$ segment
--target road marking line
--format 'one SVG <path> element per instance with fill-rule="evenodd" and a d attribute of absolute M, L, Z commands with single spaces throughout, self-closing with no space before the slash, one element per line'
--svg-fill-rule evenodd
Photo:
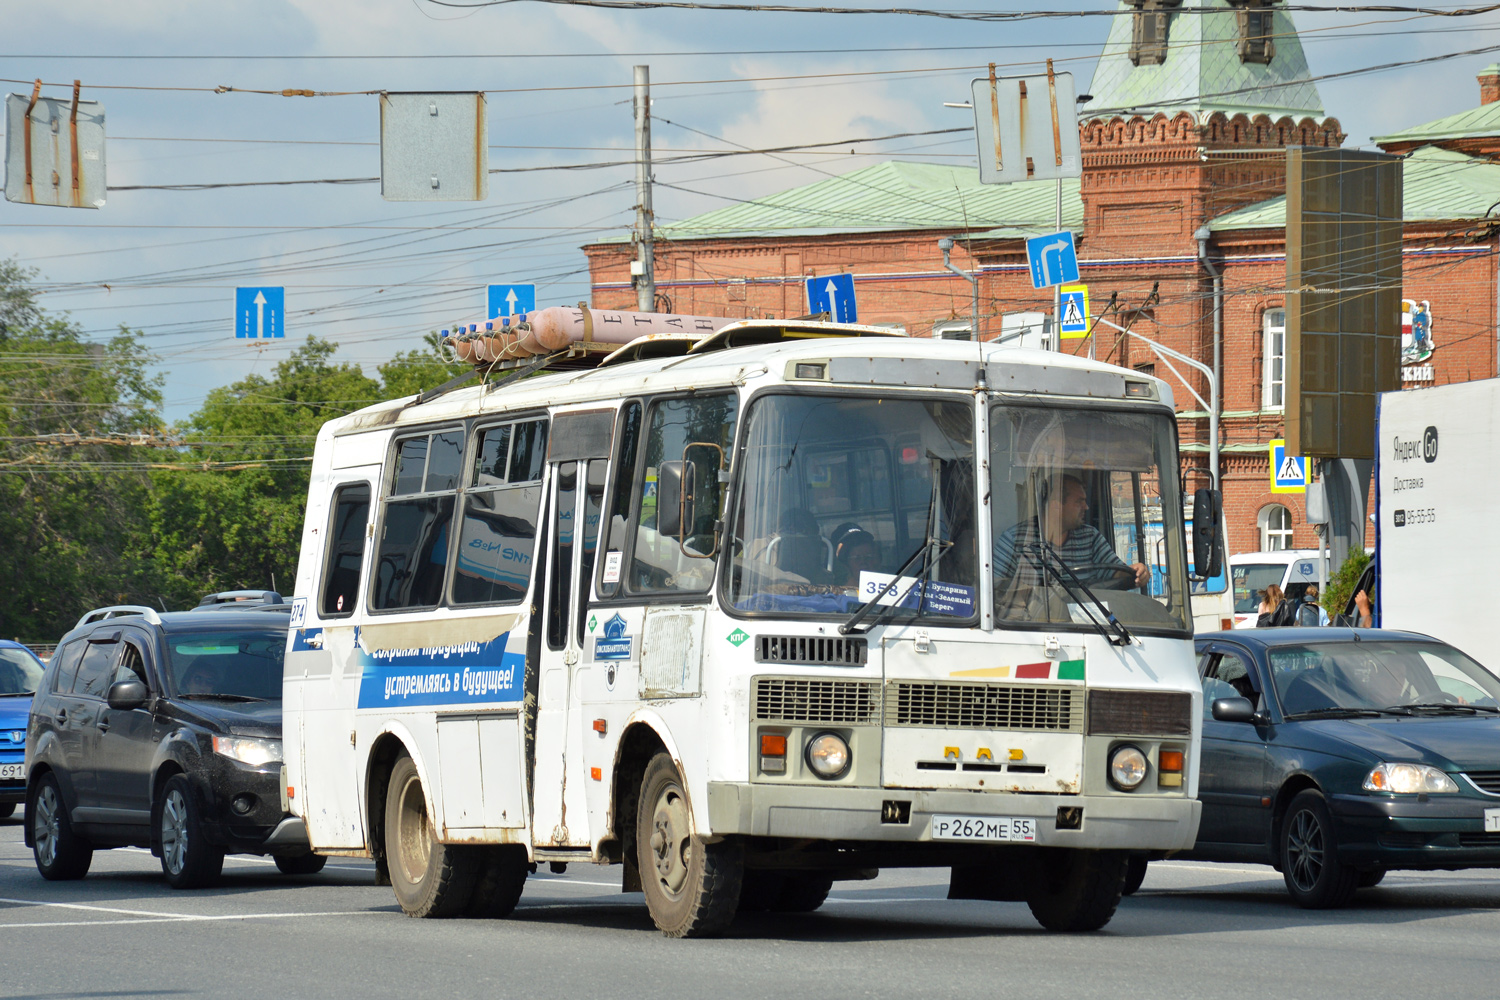
<path fill-rule="evenodd" d="M 0 903 L 7 903 L 19 905 L 62 908 L 98 912 L 105 912 L 147 917 L 168 918 L 178 918 L 178 914 L 155 911 L 139 910 L 83 904 L 29 900 L 24 899 L 0 897 Z"/>
<path fill-rule="evenodd" d="M 241 914 L 227 915 L 188 915 L 133 919 L 82 921 L 19 922 L 11 923 L 0 923 L 0 929 L 39 927 L 61 927 L 123 925 L 179 922 L 209 922 L 235 920 L 276 919 L 384 914 L 384 911 L 367 910 L 363 911 L 336 911 L 297 913 Z M 37 905 L 68 905 L 64 904 L 32 904 Z"/>

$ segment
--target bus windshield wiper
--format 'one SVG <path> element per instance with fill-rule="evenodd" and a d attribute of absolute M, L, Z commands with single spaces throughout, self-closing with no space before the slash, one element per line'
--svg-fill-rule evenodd
<path fill-rule="evenodd" d="M 1114 614 L 1082 581 L 1077 575 L 1046 542 L 1038 542 L 1021 549 L 1029 554 L 1043 571 L 1043 581 L 1045 586 L 1046 573 L 1049 568 L 1060 584 L 1085 611 L 1091 623 L 1112 644 L 1122 646 L 1131 644 L 1134 640 L 1133 636 Z M 1079 598 L 1079 591 L 1087 598 L 1087 603 Z M 1096 609 L 1103 617 L 1103 623 L 1095 613 Z M 1071 584 L 1063 579 L 1064 572 L 1070 580 Z"/>
<path fill-rule="evenodd" d="M 926 598 L 927 582 L 924 577 L 946 549 L 952 547 L 953 542 L 933 539 L 929 536 L 922 545 L 902 566 L 888 583 L 859 607 L 847 621 L 839 626 L 840 634 L 865 634 L 882 620 L 884 616 L 893 613 L 900 603 L 888 604 L 877 617 L 862 628 L 859 623 L 877 603 L 895 588 L 909 569 L 921 558 L 921 565 L 916 571 L 917 587 L 921 588 L 922 596 L 919 600 L 918 611 Z"/>

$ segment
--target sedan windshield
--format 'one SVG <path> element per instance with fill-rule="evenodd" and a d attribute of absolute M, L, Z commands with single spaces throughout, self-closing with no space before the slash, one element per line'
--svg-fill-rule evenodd
<path fill-rule="evenodd" d="M 1169 415 L 1096 409 L 1006 405 L 998 401 L 991 411 L 990 448 L 996 618 L 1004 623 L 1089 628 L 1111 616 L 1130 628 L 1181 630 L 1187 629 L 1185 541 L 1173 429 Z"/>
<path fill-rule="evenodd" d="M 40 661 L 27 650 L 14 647 L 0 648 L 0 696 L 13 695 L 26 695 L 35 694 L 45 669 Z"/>
<path fill-rule="evenodd" d="M 1395 711 L 1402 714 L 1449 709 L 1461 713 L 1500 709 L 1500 680 L 1460 651 L 1440 642 L 1374 641 L 1323 642 L 1273 648 L 1268 654 L 1273 682 L 1284 713 L 1289 716 L 1337 709 Z"/>
<path fill-rule="evenodd" d="M 869 599 L 883 606 L 882 618 L 937 617 L 948 621 L 972 619 L 976 614 L 974 443 L 973 401 L 781 394 L 762 397 L 751 406 L 732 547 L 733 563 L 727 582 L 727 602 L 740 611 L 847 617 Z"/>
<path fill-rule="evenodd" d="M 234 632 L 198 632 L 168 636 L 169 666 L 172 686 L 179 697 L 234 700 L 281 700 L 285 631 L 238 631 Z"/>

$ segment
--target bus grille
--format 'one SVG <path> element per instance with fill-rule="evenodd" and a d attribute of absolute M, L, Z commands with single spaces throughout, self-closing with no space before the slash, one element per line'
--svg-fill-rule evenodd
<path fill-rule="evenodd" d="M 1093 690 L 1089 692 L 1089 734 L 1190 736 L 1192 728 L 1191 696 L 1185 692 L 1161 692 Z"/>
<path fill-rule="evenodd" d="M 867 661 L 867 640 L 863 638 L 761 635 L 756 637 L 756 661 L 763 663 L 780 663 L 801 665 L 863 666 Z"/>
<path fill-rule="evenodd" d="M 940 682 L 892 681 L 887 688 L 884 717 L 886 726 L 1075 732 L 1081 729 L 1081 694 L 1076 688 Z"/>
<path fill-rule="evenodd" d="M 877 683 L 806 678 L 756 678 L 754 716 L 757 720 L 857 724 L 875 724 L 878 720 L 879 689 Z"/>

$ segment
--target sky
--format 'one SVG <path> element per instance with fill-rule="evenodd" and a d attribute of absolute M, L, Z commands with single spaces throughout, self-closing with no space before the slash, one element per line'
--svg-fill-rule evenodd
<path fill-rule="evenodd" d="M 838 15 L 759 11 L 599 9 L 526 0 L 461 10 L 424 0 L 60 0 L 46 5 L 7 4 L 0 47 L 0 88 L 29 95 L 31 79 L 42 78 L 45 96 L 68 97 L 77 78 L 84 98 L 104 104 L 110 187 L 259 184 L 193 190 L 113 190 L 100 211 L 0 203 L 0 256 L 37 269 L 41 303 L 103 341 L 124 325 L 139 333 L 164 378 L 165 420 L 183 421 L 210 389 L 271 368 L 311 335 L 339 343 L 337 358 L 372 370 L 397 352 L 419 347 L 425 332 L 482 317 L 488 283 L 535 282 L 539 306 L 577 303 L 590 295 L 583 244 L 629 233 L 634 221 L 632 66 L 650 66 L 657 218 L 665 223 L 893 158 L 974 166 L 973 135 L 911 137 L 794 153 L 669 162 L 684 154 L 847 140 L 973 125 L 970 112 L 943 107 L 967 99 L 970 81 L 993 60 L 1002 76 L 1037 72 L 1048 56 L 1085 91 L 1110 22 L 1102 15 L 992 23 L 885 13 Z M 1500 13 L 1448 18 L 1398 12 L 1294 12 L 1314 77 L 1493 46 L 1495 51 L 1319 81 L 1324 108 L 1349 134 L 1346 146 L 1478 105 L 1477 72 L 1500 58 Z M 483 202 L 403 203 L 383 201 L 377 183 L 263 185 L 267 182 L 375 178 L 381 173 L 378 92 L 485 91 L 492 177 Z M 233 319 L 236 286 L 285 286 L 287 337 L 274 341 L 236 340 Z M 951 0 L 944 11 L 1112 11 L 1107 0 Z M 311 90 L 328 96 L 280 96 L 283 89 Z"/>

